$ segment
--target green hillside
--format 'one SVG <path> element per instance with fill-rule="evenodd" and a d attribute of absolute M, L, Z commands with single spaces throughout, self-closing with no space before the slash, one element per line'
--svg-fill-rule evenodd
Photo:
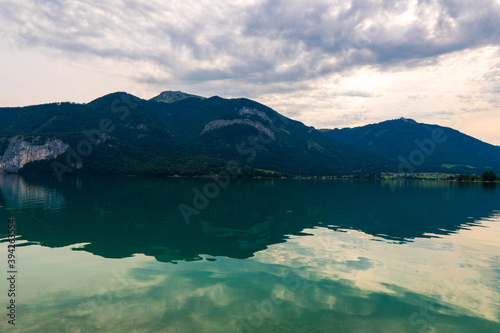
<path fill-rule="evenodd" d="M 320 130 L 324 135 L 330 138 L 342 141 L 370 151 L 384 158 L 396 161 L 406 172 L 409 168 L 408 164 L 416 171 L 443 171 L 451 173 L 463 172 L 470 173 L 481 173 L 485 170 L 491 169 L 500 170 L 500 149 L 450 128 L 420 123 L 410 119 L 401 118 L 368 125 L 360 127 L 329 130 Z"/>
<path fill-rule="evenodd" d="M 236 170 L 234 174 L 263 175 L 275 174 L 312 175 L 332 175 L 356 171 L 361 172 L 371 172 L 383 169 L 383 160 L 372 153 L 345 143 L 329 139 L 313 128 L 282 116 L 275 111 L 259 103 L 246 99 L 201 98 L 189 97 L 168 103 L 141 99 L 122 92 L 106 95 L 87 104 L 60 103 L 14 108 L 0 108 L 0 147 L 3 154 L 13 136 L 21 136 L 29 140 L 36 138 L 38 142 L 48 139 L 59 139 L 70 145 L 69 151 L 55 159 L 61 172 L 76 174 L 206 175 L 212 172 L 219 172 L 228 168 L 228 162 Z M 27 163 L 21 171 L 27 173 L 54 173 L 54 161 L 46 160 Z"/>

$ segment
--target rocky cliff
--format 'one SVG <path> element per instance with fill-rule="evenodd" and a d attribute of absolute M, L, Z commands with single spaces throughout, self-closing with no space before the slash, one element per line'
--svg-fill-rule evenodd
<path fill-rule="evenodd" d="M 52 159 L 64 153 L 69 147 L 69 145 L 64 143 L 59 139 L 49 139 L 43 144 L 37 144 L 40 139 L 39 137 L 31 139 L 26 139 L 23 137 L 18 136 L 10 139 L 9 144 L 4 154 L 0 159 L 0 172 L 17 172 L 26 164 L 30 162 L 42 160 Z"/>

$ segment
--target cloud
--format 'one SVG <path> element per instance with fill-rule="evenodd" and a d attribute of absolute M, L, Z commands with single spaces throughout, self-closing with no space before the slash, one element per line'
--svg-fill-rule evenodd
<path fill-rule="evenodd" d="M 175 77 L 178 81 L 201 82 L 234 79 L 243 79 L 256 83 L 268 83 L 304 80 L 344 71 L 363 65 L 386 67 L 405 65 L 414 66 L 427 59 L 449 53 L 498 43 L 500 39 L 500 7 L 496 1 L 469 2 L 437 0 L 395 2 L 358 0 L 333 2 L 317 0 L 309 2 L 267 1 L 187 1 L 183 2 L 141 1 L 110 1 L 105 3 L 94 0 L 83 2 L 69 0 L 21 1 L 4 1 L 0 13 L 3 23 L 2 31 L 9 34 L 18 44 L 27 47 L 42 47 L 61 52 L 65 56 L 91 56 L 114 61 L 150 61 L 161 67 L 163 72 L 158 74 L 158 79 Z"/>

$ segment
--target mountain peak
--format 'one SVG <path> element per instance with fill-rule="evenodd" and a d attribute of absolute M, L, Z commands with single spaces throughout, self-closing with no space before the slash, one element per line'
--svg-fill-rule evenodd
<path fill-rule="evenodd" d="M 101 97 L 95 99 L 88 103 L 90 105 L 96 105 L 100 103 L 107 103 L 110 101 L 108 100 L 120 99 L 129 98 L 133 100 L 138 100 L 139 98 L 126 92 L 120 91 L 116 92 L 115 92 L 107 94 Z"/>
<path fill-rule="evenodd" d="M 163 91 L 157 96 L 150 99 L 152 101 L 167 103 L 173 103 L 184 99 L 191 98 L 206 99 L 203 97 L 186 93 L 179 91 Z"/>
<path fill-rule="evenodd" d="M 410 118 L 406 118 L 402 117 L 398 119 L 395 120 L 400 121 L 401 121 L 413 124 L 414 124 L 418 123 L 414 120 Z"/>
<path fill-rule="evenodd" d="M 485 168 L 492 168 L 496 170 L 500 167 L 500 154 L 498 148 L 466 135 L 450 128 L 430 124 L 420 123 L 404 117 L 361 127 L 322 131 L 323 134 L 333 139 L 366 149 L 383 157 L 400 163 L 404 160 L 410 160 L 412 169 L 442 171 L 455 173 L 462 172 L 480 171 Z M 423 157 L 417 161 L 416 156 Z"/>

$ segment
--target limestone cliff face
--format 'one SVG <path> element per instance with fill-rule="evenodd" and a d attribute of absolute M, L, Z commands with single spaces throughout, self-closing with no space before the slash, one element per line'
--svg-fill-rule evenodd
<path fill-rule="evenodd" d="M 0 159 L 0 172 L 6 171 L 9 172 L 16 172 L 29 162 L 43 160 L 52 159 L 64 153 L 69 147 L 69 145 L 64 143 L 59 139 L 48 139 L 45 143 L 40 145 L 36 144 L 41 138 L 33 138 L 35 139 L 25 141 L 24 137 L 14 137 L 10 139 L 9 145 L 3 156 Z"/>
<path fill-rule="evenodd" d="M 209 123 L 205 126 L 203 130 L 200 134 L 201 136 L 207 132 L 228 126 L 235 125 L 233 124 L 247 125 L 251 126 L 255 128 L 259 131 L 264 132 L 271 140 L 275 141 L 275 133 L 271 129 L 267 127 L 263 124 L 261 122 L 247 119 L 241 119 L 225 120 L 219 119 L 221 120 L 216 120 Z"/>

